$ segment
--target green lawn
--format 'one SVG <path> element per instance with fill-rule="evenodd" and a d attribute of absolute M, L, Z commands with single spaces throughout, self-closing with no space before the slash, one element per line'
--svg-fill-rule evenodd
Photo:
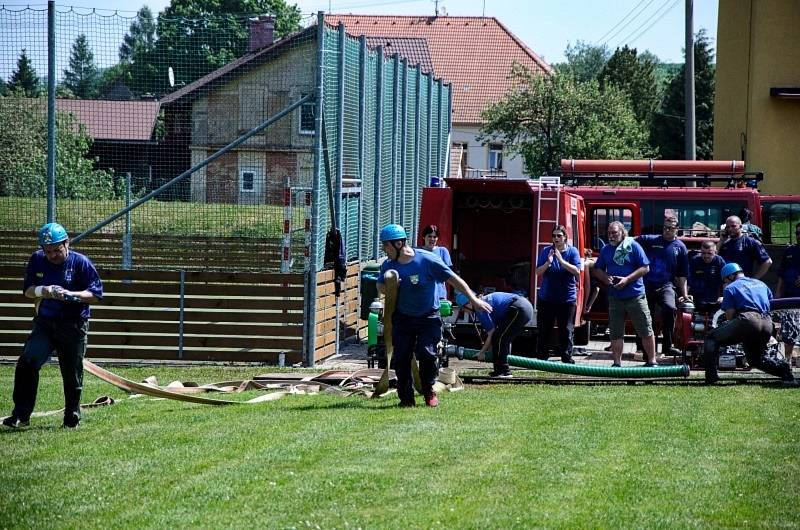
<path fill-rule="evenodd" d="M 78 431 L 59 430 L 60 416 L 35 418 L 29 430 L 0 432 L 0 527 L 51 528 L 167 528 L 171 527 L 374 528 L 798 528 L 800 523 L 800 390 L 750 385 L 714 387 L 668 385 L 596 386 L 503 385 L 471 387 L 462 392 L 443 395 L 439 409 L 397 409 L 395 397 L 372 401 L 357 397 L 291 396 L 276 402 L 220 408 L 175 402 L 125 398 L 123 393 L 86 373 L 85 402 L 105 393 L 122 399 L 117 405 L 88 411 Z M 261 373 L 258 368 L 112 369 L 136 381 L 155 373 L 163 384 L 174 379 L 213 382 Z M 49 365 L 43 370 L 38 411 L 61 407 L 59 369 Z M 9 411 L 13 366 L 0 366 L 0 411 Z"/>

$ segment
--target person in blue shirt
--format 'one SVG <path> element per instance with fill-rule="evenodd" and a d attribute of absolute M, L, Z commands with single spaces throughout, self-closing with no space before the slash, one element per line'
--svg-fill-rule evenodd
<path fill-rule="evenodd" d="M 424 228 L 422 233 L 424 242 L 423 249 L 438 255 L 447 266 L 452 268 L 453 264 L 448 249 L 442 246 L 438 246 L 440 235 L 438 225 L 429 225 Z M 437 283 L 437 296 L 441 299 L 447 299 L 447 289 L 444 283 Z"/>
<path fill-rule="evenodd" d="M 602 248 L 593 269 L 595 275 L 603 284 L 608 286 L 609 316 L 609 327 L 611 338 L 612 366 L 617 367 L 621 366 L 621 361 L 624 338 L 626 312 L 630 318 L 637 334 L 642 340 L 646 361 L 644 366 L 655 366 L 655 341 L 650 314 L 645 295 L 643 276 L 649 272 L 649 261 L 642 247 L 632 238 L 627 236 L 627 231 L 621 222 L 615 221 L 608 224 L 608 233 L 609 243 Z"/>
<path fill-rule="evenodd" d="M 688 279 L 689 289 L 689 294 L 699 312 L 707 312 L 721 302 L 722 288 L 722 281 L 719 275 L 726 261 L 717 254 L 715 241 L 707 240 L 701 243 L 700 253 L 692 257 L 689 264 L 689 275 Z"/>
<path fill-rule="evenodd" d="M 544 277 L 537 296 L 537 358 L 548 359 L 550 338 L 554 325 L 558 324 L 558 353 L 563 363 L 575 364 L 572 357 L 574 324 L 577 304 L 577 287 L 583 265 L 580 254 L 576 248 L 568 244 L 566 228 L 562 225 L 557 225 L 552 232 L 553 244 L 543 248 L 538 257 L 535 272 L 536 276 Z"/>
<path fill-rule="evenodd" d="M 789 363 L 767 353 L 767 345 L 773 331 L 773 324 L 769 313 L 772 293 L 766 284 L 757 279 L 745 277 L 741 266 L 736 263 L 726 263 L 720 274 L 725 285 L 721 307 L 725 313 L 726 321 L 706 335 L 704 346 L 705 380 L 709 385 L 719 381 L 718 368 L 719 350 L 721 346 L 742 343 L 747 360 L 751 366 L 778 377 L 786 384 L 797 385 Z"/>
<path fill-rule="evenodd" d="M 742 229 L 742 220 L 737 216 L 731 216 L 726 219 L 725 228 L 721 233 L 718 245 L 718 254 L 728 263 L 736 263 L 740 265 L 746 276 L 760 280 L 768 271 L 773 261 L 766 251 L 762 243 L 755 238 L 747 236 Z"/>
<path fill-rule="evenodd" d="M 414 355 L 418 362 L 423 393 L 426 405 L 432 407 L 438 406 L 438 397 L 432 389 L 439 372 L 436 362 L 436 348 L 442 336 L 442 322 L 439 313 L 439 299 L 436 295 L 436 284 L 446 282 L 462 292 L 469 292 L 470 300 L 479 311 L 491 311 L 491 306 L 475 297 L 464 280 L 454 273 L 437 255 L 422 249 L 415 249 L 407 244 L 407 235 L 404 228 L 397 224 L 388 224 L 380 230 L 382 247 L 388 258 L 382 262 L 377 282 L 377 289 L 381 295 L 385 295 L 384 274 L 389 270 L 395 270 L 399 277 L 396 307 L 392 317 L 395 371 L 398 395 L 401 407 L 413 407 L 415 403 L 411 364 Z"/>
<path fill-rule="evenodd" d="M 65 399 L 63 427 L 76 428 L 80 420 L 80 398 L 82 390 L 83 372 L 82 362 L 86 352 L 88 324 L 90 313 L 89 305 L 103 298 L 103 286 L 95 268 L 87 257 L 69 249 L 69 240 L 66 230 L 58 223 L 47 223 L 39 230 L 39 242 L 41 249 L 33 253 L 28 262 L 23 285 L 23 294 L 28 298 L 35 300 L 35 313 L 33 330 L 27 339 L 22 353 L 16 365 L 13 394 L 14 406 L 11 415 L 3 419 L 2 424 L 8 427 L 16 428 L 28 425 L 34 408 L 37 395 L 40 369 L 50 358 L 53 352 L 57 353 L 62 377 Z"/>
<path fill-rule="evenodd" d="M 664 218 L 661 235 L 641 235 L 635 238 L 644 250 L 650 263 L 649 271 L 643 278 L 648 306 L 652 316 L 656 310 L 661 318 L 662 348 L 662 355 L 680 355 L 680 351 L 673 348 L 673 337 L 677 307 L 676 302 L 676 287 L 679 300 L 687 299 L 688 251 L 684 243 L 677 238 L 678 220 L 676 216 L 668 215 Z"/>
<path fill-rule="evenodd" d="M 800 244 L 796 243 L 786 248 L 778 269 L 778 280 L 776 290 L 777 298 L 793 298 L 800 297 Z M 790 363 L 795 345 L 800 344 L 800 309 L 785 309 L 777 312 L 781 322 L 781 338 L 784 344 L 785 357 Z M 796 241 L 800 241 L 800 223 L 797 223 L 795 229 Z"/>
<path fill-rule="evenodd" d="M 530 302 L 523 296 L 504 292 L 495 292 L 481 297 L 481 300 L 491 306 L 492 312 L 477 312 L 476 317 L 487 334 L 478 355 L 481 360 L 491 346 L 494 369 L 488 375 L 494 377 L 508 378 L 513 377 L 507 359 L 510 354 L 513 341 L 533 319 L 533 308 Z M 465 294 L 459 293 L 456 298 L 457 305 L 467 312 L 474 312 L 474 306 Z"/>

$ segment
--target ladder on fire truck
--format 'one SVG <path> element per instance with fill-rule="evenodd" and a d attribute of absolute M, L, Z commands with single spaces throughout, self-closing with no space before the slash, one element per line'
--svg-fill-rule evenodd
<path fill-rule="evenodd" d="M 535 270 L 539 255 L 543 248 L 552 244 L 552 238 L 548 238 L 548 241 L 543 242 L 541 238 L 541 233 L 552 233 L 553 229 L 559 224 L 560 208 L 561 178 L 558 176 L 541 176 L 536 180 L 539 190 L 537 198 L 537 216 L 535 246 L 532 262 L 533 269 Z M 543 205 L 555 202 L 554 215 L 554 219 L 543 217 L 542 210 Z M 538 278 L 534 284 L 533 295 L 534 321 L 535 323 L 538 310 Z"/>

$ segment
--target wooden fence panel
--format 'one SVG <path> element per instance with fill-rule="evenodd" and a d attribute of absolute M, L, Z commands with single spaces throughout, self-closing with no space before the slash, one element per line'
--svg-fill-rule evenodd
<path fill-rule="evenodd" d="M 314 356 L 315 362 L 321 360 L 334 354 L 336 350 L 336 305 L 337 301 L 335 295 L 334 274 L 331 269 L 317 273 L 317 286 L 316 322 L 315 333 Z M 359 320 L 360 282 L 360 266 L 358 262 L 348 264 L 346 276 L 339 299 L 340 321 L 339 339 L 343 341 L 359 335 L 359 329 L 363 326 L 363 322 Z"/>
<path fill-rule="evenodd" d="M 304 276 L 300 274 L 191 272 L 184 275 L 182 299 L 180 273 L 172 271 L 132 271 L 99 268 L 99 272 L 104 281 L 104 299 L 92 308 L 87 356 L 95 358 L 236 361 L 276 363 L 281 352 L 285 354 L 287 363 L 302 362 Z M 22 296 L 23 267 L 0 266 L 0 355 L 18 355 L 31 328 L 34 314 L 33 301 Z"/>

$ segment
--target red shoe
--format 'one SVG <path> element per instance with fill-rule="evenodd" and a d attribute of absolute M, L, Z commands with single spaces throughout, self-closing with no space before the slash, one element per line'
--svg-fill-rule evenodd
<path fill-rule="evenodd" d="M 439 403 L 439 401 L 436 392 L 431 392 L 431 393 L 425 396 L 425 402 L 426 406 L 431 407 L 437 407 Z"/>

